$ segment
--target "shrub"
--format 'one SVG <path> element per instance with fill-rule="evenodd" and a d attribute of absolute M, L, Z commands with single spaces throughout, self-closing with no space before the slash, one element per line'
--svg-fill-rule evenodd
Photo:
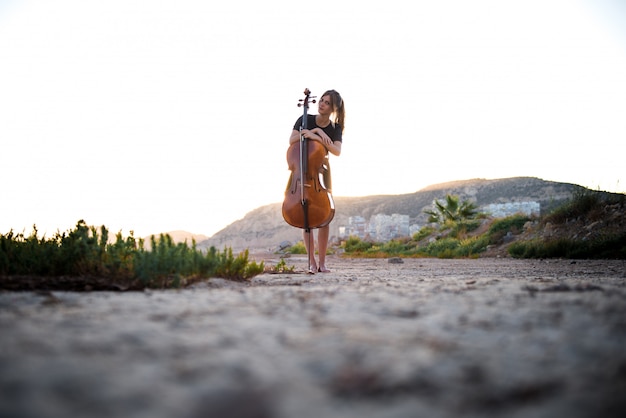
<path fill-rule="evenodd" d="M 225 248 L 221 254 L 218 254 L 220 261 L 217 265 L 216 274 L 219 277 L 240 280 L 246 280 L 263 272 L 264 268 L 263 263 L 259 264 L 248 261 L 249 252 L 246 250 L 238 255 L 237 257 L 233 256 L 232 249 L 230 248 Z"/>
<path fill-rule="evenodd" d="M 571 200 L 563 205 L 560 206 L 544 218 L 544 223 L 563 224 L 569 219 L 573 219 L 584 215 L 603 205 L 601 194 L 596 192 L 590 191 L 586 189 L 582 189 L 582 190 L 575 192 Z"/>
<path fill-rule="evenodd" d="M 423 227 L 417 232 L 412 236 L 413 241 L 420 241 L 429 236 L 434 232 L 436 231 L 436 229 L 430 226 L 425 226 L 427 227 Z"/>
<path fill-rule="evenodd" d="M 524 225 L 531 219 L 528 216 L 520 214 L 514 215 L 504 218 L 495 220 L 489 228 L 487 233 L 489 244 L 497 244 L 501 243 L 502 239 L 508 232 L 512 232 L 514 234 L 518 234 L 522 232 Z"/>
<path fill-rule="evenodd" d="M 499 231 L 504 231 L 506 232 L 511 231 L 515 233 L 521 231 L 526 223 L 530 220 L 530 217 L 522 214 L 519 214 L 495 220 L 490 226 L 488 232 L 489 234 L 493 234 Z"/>
<path fill-rule="evenodd" d="M 432 256 L 443 258 L 451 258 L 455 251 L 460 245 L 459 240 L 452 238 L 443 238 L 438 240 L 427 245 L 427 246 L 420 251 L 427 255 Z"/>
<path fill-rule="evenodd" d="M 287 249 L 286 252 L 290 254 L 306 254 L 306 248 L 303 241 L 298 242 Z"/>
<path fill-rule="evenodd" d="M 284 258 L 281 257 L 279 262 L 274 266 L 268 267 L 266 267 L 266 271 L 268 271 L 274 273 L 293 273 L 295 269 L 295 266 L 291 265 L 292 266 L 288 266 Z"/>
<path fill-rule="evenodd" d="M 460 257 L 476 257 L 480 253 L 485 251 L 489 242 L 489 238 L 485 235 L 480 235 L 482 236 L 473 237 L 460 241 L 460 245 L 458 247 L 455 251 L 455 256 Z"/>

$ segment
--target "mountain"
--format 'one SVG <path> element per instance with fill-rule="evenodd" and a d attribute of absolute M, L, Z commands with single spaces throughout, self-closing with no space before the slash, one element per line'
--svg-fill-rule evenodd
<path fill-rule="evenodd" d="M 352 216 L 361 216 L 368 221 L 373 215 L 382 214 L 390 215 L 395 214 L 408 215 L 411 224 L 426 225 L 428 216 L 422 212 L 426 209 L 431 209 L 434 199 L 443 200 L 447 194 L 457 195 L 462 200 L 472 201 L 479 207 L 494 204 L 531 201 L 539 203 L 542 214 L 553 209 L 571 198 L 575 191 L 585 190 L 582 186 L 566 183 L 553 182 L 531 177 L 517 177 L 501 179 L 474 179 L 457 181 L 432 185 L 413 193 L 397 195 L 379 195 L 360 197 L 334 197 L 336 212 L 330 227 L 330 237 L 339 237 L 339 228 L 348 225 L 348 218 Z M 280 243 L 287 241 L 294 243 L 302 239 L 302 230 L 288 225 L 282 218 L 282 202 L 262 206 L 250 212 L 242 219 L 234 222 L 204 241 L 198 242 L 198 248 L 208 248 L 213 245 L 218 249 L 231 246 L 234 251 L 252 249 L 275 250 Z"/>

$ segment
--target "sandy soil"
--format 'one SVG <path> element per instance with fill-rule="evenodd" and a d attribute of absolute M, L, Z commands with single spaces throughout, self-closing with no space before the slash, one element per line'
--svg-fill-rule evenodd
<path fill-rule="evenodd" d="M 625 261 L 530 261 L 506 259 L 452 260 L 422 259 L 391 263 L 387 259 L 369 260 L 330 259 L 331 274 L 264 274 L 245 284 L 213 279 L 184 290 L 132 292 L 0 292 L 0 417 L 347 417 L 618 417 L 626 412 L 626 269 Z M 287 261 L 302 268 L 305 260 L 291 259 Z"/>

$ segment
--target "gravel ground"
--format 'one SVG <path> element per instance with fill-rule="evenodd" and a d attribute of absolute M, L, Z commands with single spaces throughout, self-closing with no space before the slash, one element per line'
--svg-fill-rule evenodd
<path fill-rule="evenodd" d="M 331 258 L 332 274 L 264 274 L 245 284 L 214 279 L 183 290 L 128 292 L 0 292 L 0 417 L 299 417 L 575 417 L 617 417 L 626 414 L 626 263 L 622 261 L 476 259 L 470 260 L 409 259 L 397 264 L 385 259 L 359 260 Z M 291 259 L 290 263 L 305 265 L 303 260 Z"/>

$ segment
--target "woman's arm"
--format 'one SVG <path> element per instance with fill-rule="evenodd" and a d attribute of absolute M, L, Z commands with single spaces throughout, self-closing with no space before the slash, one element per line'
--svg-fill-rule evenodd
<path fill-rule="evenodd" d="M 300 139 L 300 133 L 299 131 L 294 129 L 292 132 L 292 133 L 289 140 L 289 144 L 291 145 L 299 141 Z"/>
<path fill-rule="evenodd" d="M 319 128 L 315 128 L 311 130 L 302 130 L 303 135 L 308 139 L 320 142 L 331 153 L 336 156 L 339 156 L 341 152 L 341 141 L 333 142 L 323 130 Z M 290 145 L 295 143 L 300 140 L 300 131 L 296 130 L 293 130 L 289 141 Z"/>
<path fill-rule="evenodd" d="M 342 142 L 340 141 L 331 141 L 330 145 L 326 145 L 327 150 L 331 153 L 336 156 L 340 156 L 341 152 L 341 148 Z"/>
<path fill-rule="evenodd" d="M 336 156 L 339 156 L 341 152 L 341 141 L 334 141 L 320 128 L 314 128 L 312 131 L 319 139 L 312 138 L 317 140 L 323 144 L 329 152 Z"/>

